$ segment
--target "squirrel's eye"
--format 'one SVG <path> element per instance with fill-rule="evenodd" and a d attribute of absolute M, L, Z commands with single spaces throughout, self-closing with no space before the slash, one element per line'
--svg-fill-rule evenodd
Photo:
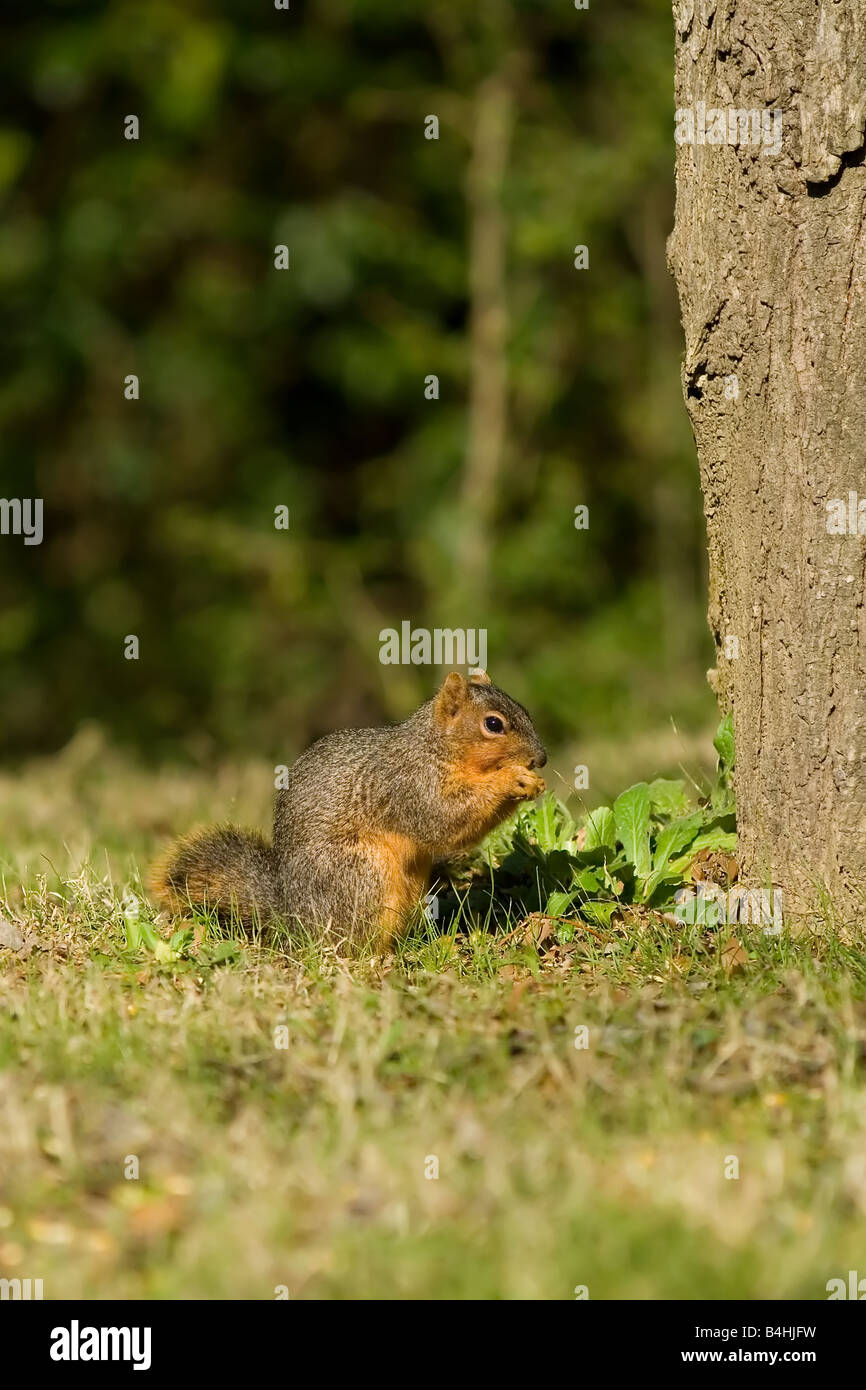
<path fill-rule="evenodd" d="M 504 723 L 497 715 L 490 715 L 485 718 L 484 725 L 487 731 L 494 734 L 504 733 Z"/>

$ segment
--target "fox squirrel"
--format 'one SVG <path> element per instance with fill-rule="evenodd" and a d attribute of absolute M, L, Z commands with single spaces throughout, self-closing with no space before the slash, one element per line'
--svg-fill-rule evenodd
<path fill-rule="evenodd" d="M 256 833 L 223 826 L 194 831 L 176 843 L 152 872 L 151 888 L 157 898 L 175 913 L 203 907 L 250 925 L 279 917 L 331 935 L 355 948 L 368 943 L 383 951 L 404 928 L 428 887 L 433 865 L 470 848 L 525 801 L 542 793 L 545 784 L 534 770 L 546 763 L 546 754 L 526 710 L 479 672 L 467 679 L 452 671 L 436 694 L 403 723 L 392 727 L 338 731 L 319 740 L 297 759 L 288 774 L 288 785 L 276 794 L 273 845 Z"/>

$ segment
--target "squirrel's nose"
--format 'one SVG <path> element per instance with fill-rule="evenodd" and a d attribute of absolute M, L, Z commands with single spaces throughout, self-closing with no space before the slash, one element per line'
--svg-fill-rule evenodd
<path fill-rule="evenodd" d="M 547 761 L 547 754 L 545 749 L 541 746 L 539 753 L 533 758 L 529 764 L 530 770 L 534 770 L 537 767 L 544 767 Z"/>

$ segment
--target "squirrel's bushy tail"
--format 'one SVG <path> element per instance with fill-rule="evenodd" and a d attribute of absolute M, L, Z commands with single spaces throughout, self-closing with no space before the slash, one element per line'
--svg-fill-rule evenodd
<path fill-rule="evenodd" d="M 273 849 L 260 834 L 228 826 L 217 826 L 192 831 L 174 844 L 154 867 L 150 879 L 151 892 L 175 914 L 196 910 L 215 911 L 222 920 L 236 919 L 249 928 L 264 923 L 279 912 L 276 889 L 277 871 Z"/>

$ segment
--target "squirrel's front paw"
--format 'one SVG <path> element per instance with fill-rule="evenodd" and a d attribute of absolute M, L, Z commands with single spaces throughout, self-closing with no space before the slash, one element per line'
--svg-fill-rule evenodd
<path fill-rule="evenodd" d="M 533 799 L 542 793 L 545 789 L 545 781 L 530 769 L 518 766 L 513 769 L 512 784 L 512 795 L 517 799 Z"/>

